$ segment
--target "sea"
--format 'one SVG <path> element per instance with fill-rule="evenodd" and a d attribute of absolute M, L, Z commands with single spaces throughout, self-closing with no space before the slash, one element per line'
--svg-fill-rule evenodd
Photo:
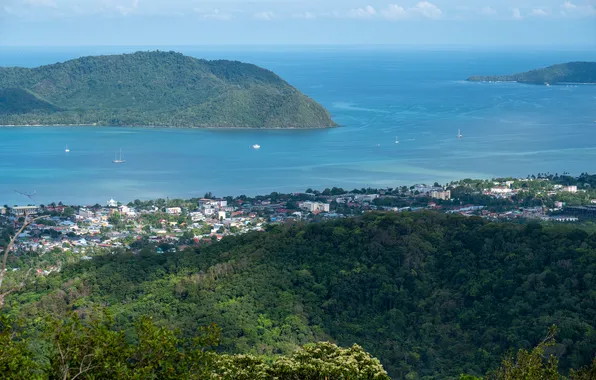
<path fill-rule="evenodd" d="M 199 58 L 240 60 L 270 69 L 328 109 L 340 127 L 322 130 L 229 130 L 117 127 L 0 127 L 0 205 L 64 203 L 69 204 L 103 204 L 111 198 L 124 203 L 137 199 L 202 197 L 207 191 L 219 196 L 268 194 L 272 192 L 300 192 L 306 189 L 388 187 L 437 182 L 443 184 L 463 178 L 525 177 L 530 174 L 596 172 L 596 85 L 562 85 L 544 86 L 509 83 L 473 83 L 465 81 L 468 76 L 509 74 L 569 61 L 596 61 L 596 49 L 501 48 L 360 46 L 234 47 L 118 47 L 0 48 L 0 65 L 34 67 L 88 55 L 121 53 L 142 50 L 174 50 Z M 115 165 L 112 161 L 121 149 L 125 164 Z"/>

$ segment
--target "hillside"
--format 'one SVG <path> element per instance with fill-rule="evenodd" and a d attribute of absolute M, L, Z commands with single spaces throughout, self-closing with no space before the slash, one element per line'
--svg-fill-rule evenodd
<path fill-rule="evenodd" d="M 68 310 L 84 311 L 98 305 L 107 306 L 120 326 L 129 330 L 141 316 L 151 316 L 159 324 L 179 329 L 188 336 L 197 335 L 199 326 L 215 323 L 222 328 L 221 350 L 232 353 L 285 354 L 308 342 L 331 340 L 342 346 L 358 344 L 379 359 L 393 378 L 445 379 L 464 373 L 481 374 L 497 365 L 506 350 L 533 347 L 553 323 L 560 327 L 559 344 L 553 348 L 560 357 L 562 369 L 577 368 L 590 363 L 596 352 L 596 236 L 568 226 L 546 227 L 536 224 L 491 223 L 480 219 L 429 213 L 371 214 L 358 218 L 332 222 L 277 226 L 264 233 L 255 233 L 224 239 L 219 243 L 175 254 L 157 255 L 149 248 L 136 255 L 124 253 L 105 256 L 64 268 L 61 273 L 39 278 L 26 290 L 9 298 L 9 313 L 31 321 L 48 312 L 59 315 Z"/>
<path fill-rule="evenodd" d="M 498 76 L 472 76 L 466 80 L 470 81 L 500 82 L 505 81 L 534 84 L 580 83 L 596 83 L 596 62 L 571 62 L 569 63 L 559 64 L 518 74 Z"/>
<path fill-rule="evenodd" d="M 329 114 L 324 108 L 273 73 L 254 65 L 231 61 L 207 61 L 188 57 L 178 53 L 157 51 L 118 55 L 85 57 L 65 62 L 30 69 L 0 66 L 0 124 L 81 124 L 147 126 L 266 128 L 322 128 L 334 126 Z"/>

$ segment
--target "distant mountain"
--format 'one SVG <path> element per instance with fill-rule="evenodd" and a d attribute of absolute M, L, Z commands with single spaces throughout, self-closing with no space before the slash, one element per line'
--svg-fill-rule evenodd
<path fill-rule="evenodd" d="M 505 81 L 534 84 L 539 84 L 578 83 L 596 83 L 596 62 L 571 62 L 569 63 L 559 64 L 518 74 L 498 76 L 473 76 L 466 79 L 469 81 Z"/>
<path fill-rule="evenodd" d="M 118 55 L 85 57 L 64 62 L 30 69 L 15 67 L 0 68 L 0 124 L 30 125 L 76 124 L 193 127 L 284 128 L 324 128 L 335 126 L 327 110 L 272 72 L 251 64 L 224 60 L 210 61 L 191 58 L 178 53 L 157 51 Z"/>

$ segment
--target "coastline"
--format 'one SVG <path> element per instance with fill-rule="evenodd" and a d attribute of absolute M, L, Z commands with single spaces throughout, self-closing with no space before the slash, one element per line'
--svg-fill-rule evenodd
<path fill-rule="evenodd" d="M 214 126 L 210 127 L 204 126 L 166 126 L 144 125 L 109 125 L 87 124 L 33 124 L 29 125 L 25 124 L 0 124 L 0 128 L 6 127 L 7 128 L 30 127 L 86 127 L 109 128 L 140 128 L 155 129 L 159 128 L 170 129 L 193 129 L 216 130 L 321 130 L 339 128 L 343 126 L 338 124 L 326 127 L 284 127 L 280 128 L 262 127 L 218 127 Z"/>

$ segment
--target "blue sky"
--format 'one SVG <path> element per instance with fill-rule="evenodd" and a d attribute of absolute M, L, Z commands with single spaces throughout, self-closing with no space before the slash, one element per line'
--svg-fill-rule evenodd
<path fill-rule="evenodd" d="M 466 45 L 496 46 L 501 45 L 578 45 L 596 48 L 596 0 L 434 0 L 430 1 L 394 0 L 255 0 L 248 1 L 228 0 L 209 1 L 195 0 L 0 0 L 0 45 L 24 46 L 57 45 L 63 46 L 114 45 L 256 45 L 279 44 L 289 45 L 330 44 Z"/>

